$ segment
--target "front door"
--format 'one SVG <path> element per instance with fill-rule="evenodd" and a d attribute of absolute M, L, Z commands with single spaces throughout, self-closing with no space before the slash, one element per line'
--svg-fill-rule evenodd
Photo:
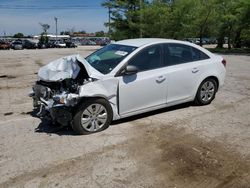
<path fill-rule="evenodd" d="M 120 115 L 126 115 L 126 114 L 153 107 L 166 103 L 167 99 L 167 82 L 166 75 L 164 69 L 165 69 L 162 57 L 162 50 L 161 45 L 153 45 L 155 46 L 148 47 L 144 49 L 137 54 L 130 60 L 129 59 L 128 65 L 132 65 L 136 66 L 139 70 L 137 74 L 120 76 L 119 81 L 119 111 Z"/>

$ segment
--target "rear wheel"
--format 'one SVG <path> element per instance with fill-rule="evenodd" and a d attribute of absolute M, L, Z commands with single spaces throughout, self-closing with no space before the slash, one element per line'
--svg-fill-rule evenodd
<path fill-rule="evenodd" d="M 199 87 L 196 95 L 195 102 L 198 105 L 205 105 L 210 104 L 215 97 L 217 91 L 218 85 L 217 87 L 217 82 L 212 78 L 207 78 L 201 83 Z"/>
<path fill-rule="evenodd" d="M 104 99 L 96 99 L 92 98 L 94 99 L 89 99 L 84 103 L 82 105 L 74 117 L 72 127 L 75 132 L 79 134 L 89 134 L 101 131 L 109 127 L 110 122 L 111 123 L 113 115 L 111 106 L 110 105 L 108 101 Z"/>

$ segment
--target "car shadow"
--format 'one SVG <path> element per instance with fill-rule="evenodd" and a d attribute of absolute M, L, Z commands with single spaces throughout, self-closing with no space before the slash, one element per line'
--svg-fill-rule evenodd
<path fill-rule="evenodd" d="M 57 124 L 53 124 L 52 122 L 47 119 L 42 119 L 37 128 L 35 128 L 35 132 L 38 133 L 45 133 L 50 135 L 55 134 L 60 136 L 64 135 L 69 136 L 77 136 L 77 134 L 72 130 L 71 126 L 61 126 Z M 111 126 L 116 126 L 120 124 L 133 121 L 144 118 L 159 114 L 160 114 L 177 110 L 190 107 L 190 106 L 194 106 L 194 104 L 189 102 L 190 103 L 186 103 L 174 106 L 148 112 L 142 114 L 136 115 L 118 120 L 113 121 L 111 124 Z M 34 111 L 26 113 L 30 115 L 33 116 L 31 117 L 39 118 Z"/>
<path fill-rule="evenodd" d="M 140 119 L 148 117 L 155 115 L 164 113 L 177 110 L 180 109 L 187 108 L 191 106 L 196 106 L 191 102 L 187 102 L 189 103 L 184 103 L 179 105 L 168 107 L 157 110 L 152 111 L 140 114 L 132 116 L 118 120 L 113 121 L 111 124 L 111 126 L 116 125 L 123 123 L 124 123 L 137 120 Z"/>
<path fill-rule="evenodd" d="M 65 136 L 73 136 L 77 135 L 73 130 L 71 127 L 72 126 L 61 126 L 57 124 L 53 124 L 51 121 L 44 119 L 43 119 L 35 130 L 36 133 L 45 133 L 50 135 L 55 134 L 59 135 L 60 136 L 64 135 Z"/>
<path fill-rule="evenodd" d="M 62 125 L 51 123 L 53 122 L 48 119 L 44 118 L 43 120 L 42 118 L 41 121 L 37 127 L 34 132 L 39 133 L 45 133 L 50 135 L 52 134 L 56 134 L 60 136 L 65 135 L 72 136 L 77 135 L 70 126 L 60 126 Z M 37 113 L 34 111 L 33 111 L 25 113 L 27 114 L 35 118 L 41 119 L 35 114 Z"/>

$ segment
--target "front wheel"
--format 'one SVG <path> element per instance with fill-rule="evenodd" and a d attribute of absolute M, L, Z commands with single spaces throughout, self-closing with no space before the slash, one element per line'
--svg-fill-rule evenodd
<path fill-rule="evenodd" d="M 75 116 L 74 115 L 72 127 L 75 132 L 79 134 L 89 134 L 101 131 L 109 127 L 110 122 L 111 123 L 113 116 L 112 109 L 108 101 L 104 99 L 100 99 L 100 98 L 96 99 L 92 98 L 94 99 L 89 99 L 84 103 L 82 105 L 79 109 Z"/>
<path fill-rule="evenodd" d="M 198 105 L 205 105 L 210 104 L 215 97 L 217 91 L 218 85 L 217 87 L 217 83 L 213 78 L 209 78 L 207 79 L 206 79 L 201 83 L 199 87 L 196 95 L 195 102 Z"/>

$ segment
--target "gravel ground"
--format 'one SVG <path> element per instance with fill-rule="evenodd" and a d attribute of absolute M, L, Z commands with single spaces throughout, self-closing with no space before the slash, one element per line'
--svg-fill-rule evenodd
<path fill-rule="evenodd" d="M 224 187 L 245 188 L 250 187 L 250 78 L 250 56 L 227 55 L 223 57 L 227 59 L 227 75 L 225 85 L 217 94 L 216 98 L 210 105 L 201 107 L 185 104 L 156 111 L 114 122 L 108 129 L 102 132 L 85 136 L 76 136 L 71 129 L 60 129 L 31 116 L 32 106 L 32 101 L 27 95 L 36 79 L 36 75 L 39 67 L 57 58 L 76 53 L 85 56 L 99 47 L 79 47 L 75 49 L 48 49 L 42 50 L 0 51 L 0 170 L 0 187 L 87 187 L 122 188 L 133 187 L 166 187 L 170 188 L 184 187 L 189 188 L 200 187 L 219 188 Z"/>

